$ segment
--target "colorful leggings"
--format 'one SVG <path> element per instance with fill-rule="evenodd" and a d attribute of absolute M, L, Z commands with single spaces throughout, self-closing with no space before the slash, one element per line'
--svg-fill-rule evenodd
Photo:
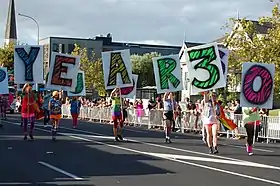
<path fill-rule="evenodd" d="M 29 118 L 30 120 L 30 127 L 29 134 L 31 134 L 32 136 L 33 132 L 35 119 L 35 116 L 31 116 L 29 117 L 24 117 L 22 118 L 23 122 L 23 126 L 24 134 L 27 134 L 28 120 Z"/>

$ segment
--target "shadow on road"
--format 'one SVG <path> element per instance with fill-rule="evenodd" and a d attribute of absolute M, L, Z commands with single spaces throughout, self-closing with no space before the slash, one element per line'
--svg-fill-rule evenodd
<path fill-rule="evenodd" d="M 82 182 L 90 182 L 91 177 L 102 176 L 118 176 L 141 175 L 148 175 L 173 173 L 168 170 L 160 168 L 157 162 L 162 160 L 135 154 L 115 149 L 89 142 L 84 142 L 63 136 L 58 136 L 58 141 L 52 141 L 51 138 L 50 133 L 38 131 L 34 132 L 35 141 L 30 140 L 24 141 L 21 127 L 11 124 L 5 123 L 4 126 L 0 131 L 0 176 L 0 185 L 11 183 L 30 183 L 29 185 L 61 185 L 58 180 L 67 180 L 62 182 L 68 182 L 66 185 L 83 185 Z M 81 182 L 71 178 L 69 182 L 69 176 L 40 164 L 38 162 L 43 162 L 84 179 Z"/>

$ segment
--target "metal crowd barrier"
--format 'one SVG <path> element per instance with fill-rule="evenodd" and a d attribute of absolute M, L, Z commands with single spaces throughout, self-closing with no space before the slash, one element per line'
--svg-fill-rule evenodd
<path fill-rule="evenodd" d="M 132 108 L 134 109 L 127 108 L 127 117 L 125 123 L 130 124 L 128 125 L 139 127 L 139 126 L 146 127 L 149 129 L 164 129 L 163 116 L 162 110 L 151 110 L 145 109 L 141 110 Z M 190 111 L 191 112 L 182 112 L 181 116 L 175 119 L 175 124 L 176 132 L 186 133 L 189 132 L 200 133 L 202 129 L 202 124 L 201 117 L 194 112 Z M 280 140 L 280 117 L 264 116 L 262 119 L 261 131 L 259 133 L 259 139 L 265 139 L 267 143 L 272 142 L 270 141 L 276 142 L 276 140 Z M 94 122 L 107 123 L 112 123 L 111 118 L 111 107 L 90 107 L 82 106 L 80 112 L 79 118 L 82 120 L 86 120 Z M 230 116 L 238 126 L 238 135 L 242 136 L 246 136 L 246 131 L 243 124 L 242 115 L 235 114 Z M 71 118 L 70 105 L 63 104 L 62 109 L 62 114 L 64 118 Z M 235 135 L 236 131 L 225 131 L 223 127 L 220 127 L 220 134 L 225 134 L 228 138 Z"/>

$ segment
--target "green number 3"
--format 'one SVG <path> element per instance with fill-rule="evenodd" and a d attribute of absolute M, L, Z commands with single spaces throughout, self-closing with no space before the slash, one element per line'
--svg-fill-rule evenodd
<path fill-rule="evenodd" d="M 220 80 L 220 73 L 219 68 L 214 64 L 212 64 L 210 63 L 217 59 L 217 55 L 215 51 L 215 47 L 213 46 L 205 48 L 190 50 L 192 51 L 188 51 L 188 55 L 191 63 L 197 60 L 201 60 L 200 62 L 196 64 L 193 68 L 196 70 L 198 69 L 202 69 L 206 70 L 209 74 L 209 78 L 206 80 L 202 81 L 198 79 L 195 77 L 192 82 L 192 85 L 200 89 L 208 89 L 214 87 L 216 83 Z"/>

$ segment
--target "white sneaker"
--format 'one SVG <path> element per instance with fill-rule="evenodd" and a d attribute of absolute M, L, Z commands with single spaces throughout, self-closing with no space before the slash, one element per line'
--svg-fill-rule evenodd
<path fill-rule="evenodd" d="M 252 156 L 253 154 L 253 152 L 248 153 L 249 156 Z"/>

